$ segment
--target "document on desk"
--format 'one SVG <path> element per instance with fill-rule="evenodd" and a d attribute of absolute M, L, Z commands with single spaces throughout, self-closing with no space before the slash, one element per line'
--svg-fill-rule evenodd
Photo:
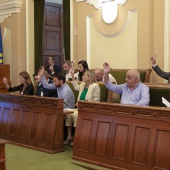
<path fill-rule="evenodd" d="M 163 96 L 162 99 L 162 103 L 163 103 L 169 108 L 170 108 L 170 104 Z"/>

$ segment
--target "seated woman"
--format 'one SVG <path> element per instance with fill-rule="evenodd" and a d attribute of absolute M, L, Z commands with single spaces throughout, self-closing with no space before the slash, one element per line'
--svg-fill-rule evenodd
<path fill-rule="evenodd" d="M 25 71 L 21 72 L 19 74 L 20 85 L 12 87 L 11 88 L 7 82 L 7 80 L 4 76 L 3 81 L 8 91 L 11 92 L 19 91 L 19 94 L 30 95 L 34 95 L 34 87 L 30 78 L 29 74 Z"/>
<path fill-rule="evenodd" d="M 75 79 L 74 76 L 74 72 L 72 69 L 72 79 L 73 79 L 72 83 L 74 87 L 75 90 L 79 91 L 79 93 L 77 101 L 81 100 L 92 101 L 100 101 L 100 88 L 98 84 L 94 82 L 96 82 L 96 77 L 94 71 L 88 70 L 87 69 L 83 75 L 82 79 L 82 83 L 79 85 Z M 65 140 L 64 144 L 70 144 L 72 147 L 73 143 L 73 137 L 71 131 L 72 133 L 72 123 L 75 128 L 76 126 L 78 114 L 78 111 L 74 111 L 74 113 L 66 115 L 66 121 L 67 131 L 68 135 L 66 141 Z M 78 103 L 76 103 L 76 106 L 78 106 Z"/>
<path fill-rule="evenodd" d="M 82 60 L 78 62 L 78 72 L 74 74 L 75 79 L 80 80 L 78 81 L 82 81 L 82 76 L 84 75 L 85 71 L 89 69 L 88 66 L 87 62 L 84 60 Z"/>

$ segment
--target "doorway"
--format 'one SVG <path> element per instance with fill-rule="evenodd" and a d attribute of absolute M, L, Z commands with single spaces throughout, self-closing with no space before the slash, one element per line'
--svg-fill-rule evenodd
<path fill-rule="evenodd" d="M 64 49 L 63 46 L 64 46 L 63 41 L 63 15 L 62 17 L 63 9 L 62 0 L 47 0 L 45 1 L 44 20 L 44 26 L 43 45 L 43 55 L 42 66 L 43 64 L 46 68 L 48 64 L 48 56 L 51 56 L 55 58 L 56 64 L 60 66 L 61 68 L 64 59 L 63 50 Z"/>

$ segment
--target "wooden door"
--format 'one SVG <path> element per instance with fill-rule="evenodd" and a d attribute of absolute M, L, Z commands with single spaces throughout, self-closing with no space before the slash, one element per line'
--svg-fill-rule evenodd
<path fill-rule="evenodd" d="M 43 60 L 42 59 L 43 63 L 42 63 L 45 67 L 48 65 L 47 62 L 48 56 L 54 56 L 57 65 L 61 66 L 61 65 L 63 61 L 63 33 L 62 14 L 62 4 L 52 3 L 45 3 L 45 7 L 44 22 L 44 35 Z"/>

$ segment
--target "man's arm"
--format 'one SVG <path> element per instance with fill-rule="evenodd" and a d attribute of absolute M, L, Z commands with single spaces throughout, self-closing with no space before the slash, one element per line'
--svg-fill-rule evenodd
<path fill-rule="evenodd" d="M 42 84 L 44 88 L 49 89 L 55 89 L 56 91 L 56 86 L 53 84 L 48 84 L 46 81 L 44 76 L 42 76 L 41 81 Z"/>
<path fill-rule="evenodd" d="M 145 85 L 144 85 L 141 90 L 141 97 L 140 101 L 135 105 L 145 106 L 149 105 L 150 100 L 149 87 Z"/>
<path fill-rule="evenodd" d="M 109 81 L 109 73 L 111 69 L 111 68 L 108 63 L 105 62 L 103 65 L 104 73 L 104 83 L 108 83 Z"/>
<path fill-rule="evenodd" d="M 163 78 L 167 80 L 169 80 L 170 74 L 169 72 L 166 72 L 162 71 L 158 65 L 154 66 L 156 67 L 152 67 L 153 69 L 157 74 L 158 75 Z"/>
<path fill-rule="evenodd" d="M 163 78 L 167 80 L 169 80 L 170 74 L 169 72 L 165 72 L 161 70 L 159 66 L 157 65 L 156 60 L 156 55 L 152 56 L 151 58 L 153 71 L 154 70 L 157 74 L 158 75 Z"/>
<path fill-rule="evenodd" d="M 64 99 L 64 108 L 74 108 L 75 100 L 74 95 L 72 95 L 72 92 L 68 89 L 64 89 L 64 91 L 62 91 L 62 93 L 60 97 Z"/>

